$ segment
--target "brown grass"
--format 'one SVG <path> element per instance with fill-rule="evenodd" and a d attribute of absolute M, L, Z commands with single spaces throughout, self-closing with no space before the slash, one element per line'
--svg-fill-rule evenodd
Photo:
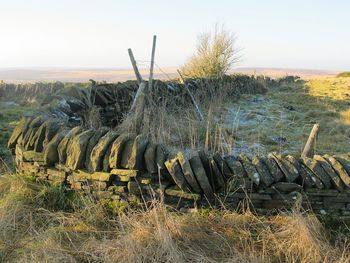
<path fill-rule="evenodd" d="M 69 197 L 62 189 L 39 185 L 12 175 L 0 176 L 0 261 L 5 262 L 345 262 L 349 262 L 350 258 L 346 240 L 331 242 L 323 225 L 314 215 L 295 212 L 266 217 L 256 216 L 249 212 L 241 214 L 225 210 L 197 210 L 191 213 L 170 212 L 164 204 L 157 202 L 151 208 L 144 210 L 131 210 L 126 214 L 113 214 L 103 205 L 93 202 L 90 198 L 74 195 Z"/>

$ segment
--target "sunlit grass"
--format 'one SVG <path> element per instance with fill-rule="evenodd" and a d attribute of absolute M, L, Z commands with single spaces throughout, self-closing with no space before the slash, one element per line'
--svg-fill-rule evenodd
<path fill-rule="evenodd" d="M 196 210 L 189 212 L 170 211 L 163 203 L 155 201 L 153 206 L 148 209 L 138 210 L 131 210 L 123 214 L 114 214 L 103 205 L 95 202 L 89 196 L 69 195 L 62 189 L 37 184 L 12 175 L 2 175 L 0 181 L 0 261 L 5 262 L 203 262 L 342 262 L 349 262 L 347 234 L 339 232 L 332 226 L 333 232 L 327 231 L 327 227 L 312 214 L 307 214 L 298 210 L 274 216 L 257 216 L 248 211 L 242 214 L 226 210 Z"/>

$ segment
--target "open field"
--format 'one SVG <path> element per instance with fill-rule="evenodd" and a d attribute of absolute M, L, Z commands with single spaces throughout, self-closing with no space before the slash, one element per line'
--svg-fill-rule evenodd
<path fill-rule="evenodd" d="M 128 214 L 119 214 L 121 207 L 111 207 L 107 204 L 95 203 L 88 197 L 81 196 L 57 187 L 34 184 L 31 177 L 24 179 L 10 174 L 13 167 L 10 153 L 6 148 L 6 142 L 20 116 L 28 114 L 38 109 L 39 105 L 34 101 L 18 103 L 0 98 L 0 125 L 1 135 L 0 144 L 1 170 L 3 174 L 0 179 L 0 261 L 11 262 L 306 262 L 350 262 L 350 227 L 349 222 L 336 222 L 307 213 L 296 206 L 293 212 L 284 212 L 276 216 L 255 216 L 249 210 L 242 214 L 226 210 L 194 210 L 190 213 L 169 211 L 162 203 L 156 203 L 146 211 L 129 210 Z M 305 78 L 304 81 L 268 89 L 267 94 L 245 95 L 226 104 L 224 109 L 210 109 L 214 112 L 223 111 L 222 119 L 216 120 L 220 127 L 231 140 L 224 143 L 235 154 L 243 152 L 248 154 L 265 153 L 273 150 L 296 155 L 300 153 L 313 124 L 319 122 L 321 126 L 316 148 L 317 153 L 339 153 L 350 152 L 350 115 L 349 110 L 350 78 L 325 77 Z M 205 132 L 195 137 L 201 141 Z M 208 117 L 208 110 L 203 111 Z"/>

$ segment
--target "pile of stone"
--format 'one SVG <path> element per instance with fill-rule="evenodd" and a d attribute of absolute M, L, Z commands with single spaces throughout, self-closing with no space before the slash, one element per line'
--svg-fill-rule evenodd
<path fill-rule="evenodd" d="M 221 205 L 235 209 L 249 199 L 248 205 L 260 212 L 268 213 L 272 210 L 291 207 L 298 201 L 302 205 L 318 212 L 341 216 L 350 216 L 350 154 L 332 156 L 328 155 L 298 158 L 271 153 L 267 156 L 254 156 L 250 158 L 245 155 L 223 157 L 217 153 L 209 155 L 201 151 L 195 152 L 188 156 L 181 152 L 171 156 L 164 145 L 155 144 L 143 135 L 120 134 L 110 128 L 89 129 L 78 126 L 73 126 L 64 120 L 43 116 L 23 118 L 14 130 L 8 144 L 15 154 L 18 172 L 33 175 L 39 180 L 61 185 L 80 191 L 88 192 L 97 198 L 101 199 L 143 202 L 162 196 L 167 203 L 183 206 L 204 205 Z"/>

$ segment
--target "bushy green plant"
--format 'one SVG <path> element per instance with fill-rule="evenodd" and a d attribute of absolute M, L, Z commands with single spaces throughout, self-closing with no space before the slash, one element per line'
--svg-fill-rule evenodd
<path fill-rule="evenodd" d="M 238 59 L 237 52 L 235 45 L 235 36 L 229 31 L 222 26 L 216 25 L 213 31 L 205 32 L 199 35 L 197 46 L 195 53 L 181 69 L 184 76 L 192 78 L 218 78 L 224 75 Z"/>

